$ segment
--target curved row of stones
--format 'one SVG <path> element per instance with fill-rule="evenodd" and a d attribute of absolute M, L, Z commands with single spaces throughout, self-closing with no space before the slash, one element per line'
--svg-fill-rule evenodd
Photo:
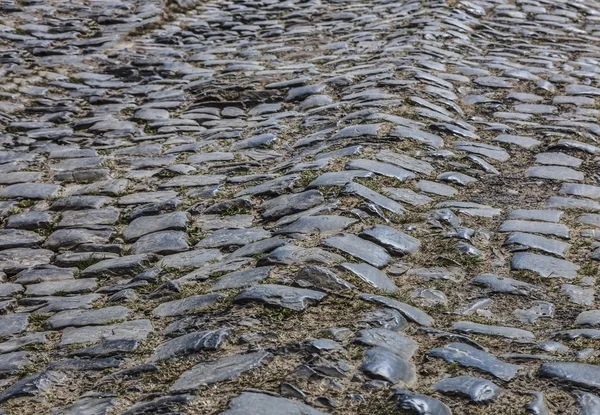
<path fill-rule="evenodd" d="M 600 250 L 599 102 L 600 88 L 600 3 L 593 1 L 349 1 L 290 0 L 128 1 L 0 1 L 0 216 L 0 388 L 0 404 L 6 413 L 106 414 L 189 413 L 228 414 L 414 413 L 418 414 L 533 413 L 600 413 L 599 324 L 595 290 Z"/>

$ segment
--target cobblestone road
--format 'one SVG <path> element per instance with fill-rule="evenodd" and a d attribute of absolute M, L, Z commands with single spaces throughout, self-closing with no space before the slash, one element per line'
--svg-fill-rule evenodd
<path fill-rule="evenodd" d="M 193 0 L 0 0 L 0 409 L 0 413 L 81 415 L 134 414 L 312 415 L 323 414 L 600 414 L 600 307 L 596 299 L 600 238 L 600 3 L 595 1 L 509 1 Z"/>

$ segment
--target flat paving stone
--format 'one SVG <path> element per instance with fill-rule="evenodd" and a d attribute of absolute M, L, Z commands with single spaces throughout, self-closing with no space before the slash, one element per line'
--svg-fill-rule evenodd
<path fill-rule="evenodd" d="M 455 377 L 443 379 L 432 385 L 432 389 L 439 392 L 447 394 L 455 394 L 463 396 L 474 402 L 487 402 L 495 400 L 501 393 L 501 388 L 489 380 L 468 376 L 458 376 Z"/>
<path fill-rule="evenodd" d="M 75 327 L 95 325 L 100 325 L 126 318 L 132 311 L 126 307 L 118 306 L 113 307 L 108 307 L 95 310 L 74 310 L 62 311 L 53 315 L 45 322 L 51 330 L 61 329 L 67 327 Z"/>
<path fill-rule="evenodd" d="M 234 300 L 239 303 L 256 302 L 263 303 L 267 305 L 299 311 L 306 309 L 309 305 L 317 303 L 323 299 L 326 295 L 325 293 L 318 291 L 273 284 L 262 284 L 253 286 L 242 291 Z"/>
<path fill-rule="evenodd" d="M 58 346 L 65 346 L 82 343 L 97 343 L 101 341 L 132 340 L 143 341 L 153 331 L 153 327 L 150 321 L 145 319 L 131 320 L 110 325 L 81 327 L 77 328 L 67 328 L 63 330 L 61 340 Z"/>
<path fill-rule="evenodd" d="M 451 343 L 443 347 L 430 350 L 427 354 L 434 357 L 439 357 L 450 363 L 456 363 L 462 366 L 475 368 L 494 376 L 505 381 L 508 381 L 514 378 L 521 367 L 517 365 L 503 362 L 491 354 L 475 348 L 469 345 L 462 343 Z"/>
<path fill-rule="evenodd" d="M 174 383 L 170 388 L 170 392 L 177 392 L 196 389 L 201 386 L 216 383 L 235 378 L 248 371 L 257 369 L 264 365 L 268 364 L 272 359 L 273 355 L 267 352 L 257 352 L 249 354 L 226 356 L 211 362 L 201 363 L 184 372 Z"/>
<path fill-rule="evenodd" d="M 420 241 L 413 237 L 388 226 L 382 225 L 378 225 L 365 231 L 361 235 L 362 237 L 377 243 L 383 246 L 393 253 L 400 255 L 414 254 L 420 249 Z"/>
<path fill-rule="evenodd" d="M 158 346 L 150 358 L 150 361 L 154 362 L 166 360 L 176 356 L 191 354 L 203 350 L 214 350 L 218 349 L 229 335 L 228 330 L 219 330 L 215 331 L 208 331 L 189 333 L 171 340 Z"/>
<path fill-rule="evenodd" d="M 511 264 L 512 269 L 519 270 L 528 270 L 534 272 L 544 278 L 574 278 L 577 276 L 580 266 L 569 261 L 532 253 L 519 252 L 513 256 Z"/>
<path fill-rule="evenodd" d="M 387 251 L 383 248 L 377 245 L 365 240 L 351 234 L 341 234 L 341 235 L 328 238 L 324 241 L 324 244 L 329 247 L 337 249 L 366 262 L 378 268 L 384 267 L 386 265 L 390 262 L 391 258 Z"/>
<path fill-rule="evenodd" d="M 552 362 L 542 364 L 538 371 L 538 376 L 552 378 L 565 383 L 597 390 L 600 386 L 598 374 L 600 370 L 599 366 L 589 364 L 570 362 Z"/>
<path fill-rule="evenodd" d="M 394 384 L 401 382 L 406 385 L 413 385 L 416 381 L 416 369 L 413 363 L 405 360 L 387 349 L 382 347 L 375 347 L 366 351 L 364 359 L 360 367 L 361 371 L 371 378 L 384 380 Z"/>

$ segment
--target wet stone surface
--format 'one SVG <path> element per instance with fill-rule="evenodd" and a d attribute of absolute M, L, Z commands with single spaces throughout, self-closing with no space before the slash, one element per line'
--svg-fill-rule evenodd
<path fill-rule="evenodd" d="M 109 2 L 0 0 L 0 401 L 3 413 L 110 414 L 185 413 L 387 414 L 574 413 L 599 413 L 597 343 L 600 336 L 597 285 L 600 262 L 599 110 L 600 6 L 595 1 L 557 2 L 520 0 L 360 1 L 117 0 Z"/>

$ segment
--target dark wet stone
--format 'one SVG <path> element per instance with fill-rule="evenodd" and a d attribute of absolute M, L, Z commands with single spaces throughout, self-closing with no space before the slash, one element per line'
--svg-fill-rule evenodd
<path fill-rule="evenodd" d="M 46 322 L 49 328 L 54 330 L 72 326 L 76 327 L 94 325 L 100 325 L 125 318 L 130 314 L 131 310 L 125 307 L 119 306 L 112 307 L 108 307 L 95 310 L 72 310 L 62 311 L 50 317 Z"/>
<path fill-rule="evenodd" d="M 364 263 L 349 263 L 347 262 L 340 265 L 340 266 L 349 271 L 368 284 L 382 291 L 389 292 L 396 292 L 398 289 L 392 280 L 383 272 L 376 268 Z"/>
<path fill-rule="evenodd" d="M 394 353 L 406 361 L 410 360 L 418 348 L 417 343 L 408 337 L 384 328 L 372 328 L 359 331 L 355 340 L 355 342 L 371 346 L 376 346 L 385 348 Z"/>
<path fill-rule="evenodd" d="M 92 326 L 76 328 L 68 328 L 63 331 L 62 337 L 59 345 L 64 346 L 81 343 L 97 343 L 101 341 L 132 340 L 143 341 L 153 329 L 152 325 L 149 320 L 133 320 L 115 324 L 100 326 Z"/>
<path fill-rule="evenodd" d="M 193 390 L 203 385 L 207 385 L 235 378 L 248 371 L 257 369 L 264 365 L 268 364 L 272 359 L 273 355 L 267 352 L 258 352 L 242 355 L 225 356 L 213 361 L 200 363 L 182 374 L 171 387 L 169 391 L 176 392 L 182 392 L 188 390 Z"/>
<path fill-rule="evenodd" d="M 519 252 L 514 255 L 512 259 L 511 266 L 513 270 L 527 270 L 532 271 L 544 278 L 575 278 L 580 267 L 572 262 L 543 255 L 523 252 Z"/>
<path fill-rule="evenodd" d="M 218 415 L 246 415 L 250 409 L 255 414 L 263 413 L 267 413 L 293 415 L 323 415 L 324 413 L 313 408 L 301 402 L 280 397 L 269 395 L 265 393 L 251 392 L 242 392 L 240 395 L 229 401 L 228 409 Z"/>
<path fill-rule="evenodd" d="M 495 400 L 501 394 L 501 389 L 495 384 L 489 380 L 468 376 L 458 376 L 451 378 L 447 378 L 437 382 L 432 387 L 433 390 L 444 393 L 464 396 L 473 402 L 487 402 Z"/>
<path fill-rule="evenodd" d="M 418 415 L 451 415 L 452 412 L 448 406 L 436 399 L 419 393 L 401 389 L 394 390 L 394 395 L 397 399 L 397 406 L 408 413 Z"/>
<path fill-rule="evenodd" d="M 453 330 L 465 333 L 474 333 L 494 336 L 498 336 L 522 342 L 533 342 L 535 338 L 534 334 L 531 332 L 526 330 L 510 327 L 486 325 L 465 321 L 461 321 L 454 323 Z"/>
<path fill-rule="evenodd" d="M 600 389 L 600 366 L 588 364 L 569 362 L 551 362 L 542 364 L 538 371 L 538 376 L 551 378 L 570 384 L 585 387 L 592 389 Z"/>
<path fill-rule="evenodd" d="M 306 266 L 297 273 L 295 278 L 295 282 L 302 287 L 306 288 L 313 287 L 322 290 L 336 292 L 344 291 L 354 289 L 353 285 L 344 280 L 331 271 L 326 268 L 315 266 Z"/>
<path fill-rule="evenodd" d="M 194 313 L 210 307 L 223 297 L 223 295 L 214 293 L 216 294 L 194 295 L 181 299 L 162 303 L 153 310 L 153 315 L 160 317 L 170 317 Z"/>
<path fill-rule="evenodd" d="M 47 392 L 55 385 L 59 385 L 66 380 L 66 376 L 60 372 L 54 371 L 45 371 L 22 379 L 4 390 L 0 394 L 0 402 L 4 402 L 11 399 L 19 397 L 26 397 L 36 396 L 39 394 Z"/>
<path fill-rule="evenodd" d="M 377 245 L 351 234 L 342 234 L 325 239 L 324 244 L 327 246 L 338 249 L 346 253 L 362 260 L 374 266 L 379 268 L 383 267 L 389 263 L 391 258 L 385 249 Z"/>
<path fill-rule="evenodd" d="M 388 297 L 370 294 L 362 294 L 358 297 L 363 300 L 378 303 L 399 311 L 404 317 L 420 325 L 428 327 L 432 325 L 434 321 L 432 317 L 417 308 Z"/>
<path fill-rule="evenodd" d="M 515 377 L 518 371 L 521 367 L 517 365 L 502 362 L 493 355 L 463 343 L 451 343 L 441 348 L 436 348 L 429 351 L 428 355 L 441 358 L 450 363 L 457 363 L 466 367 L 473 367 L 490 374 L 502 380 L 508 381 Z"/>
<path fill-rule="evenodd" d="M 365 352 L 365 357 L 359 369 L 372 379 L 381 379 L 395 384 L 401 382 L 405 385 L 410 386 L 416 382 L 416 369 L 414 364 L 403 359 L 394 353 L 383 347 L 375 347 Z"/>
<path fill-rule="evenodd" d="M 189 333 L 161 344 L 156 348 L 149 361 L 155 362 L 169 359 L 173 357 L 195 353 L 202 350 L 217 350 L 229 335 L 228 330 L 210 330 L 199 332 Z"/>
<path fill-rule="evenodd" d="M 326 295 L 325 293 L 318 291 L 281 285 L 269 284 L 262 284 L 253 286 L 242 291 L 234 300 L 239 303 L 256 302 L 260 302 L 272 306 L 291 309 L 297 311 L 302 311 L 312 304 L 317 303 L 323 299 Z"/>
<path fill-rule="evenodd" d="M 377 243 L 383 246 L 393 253 L 400 255 L 414 254 L 420 248 L 420 241 L 413 237 L 388 226 L 382 225 L 376 225 L 376 226 L 361 233 L 362 237 Z"/>

